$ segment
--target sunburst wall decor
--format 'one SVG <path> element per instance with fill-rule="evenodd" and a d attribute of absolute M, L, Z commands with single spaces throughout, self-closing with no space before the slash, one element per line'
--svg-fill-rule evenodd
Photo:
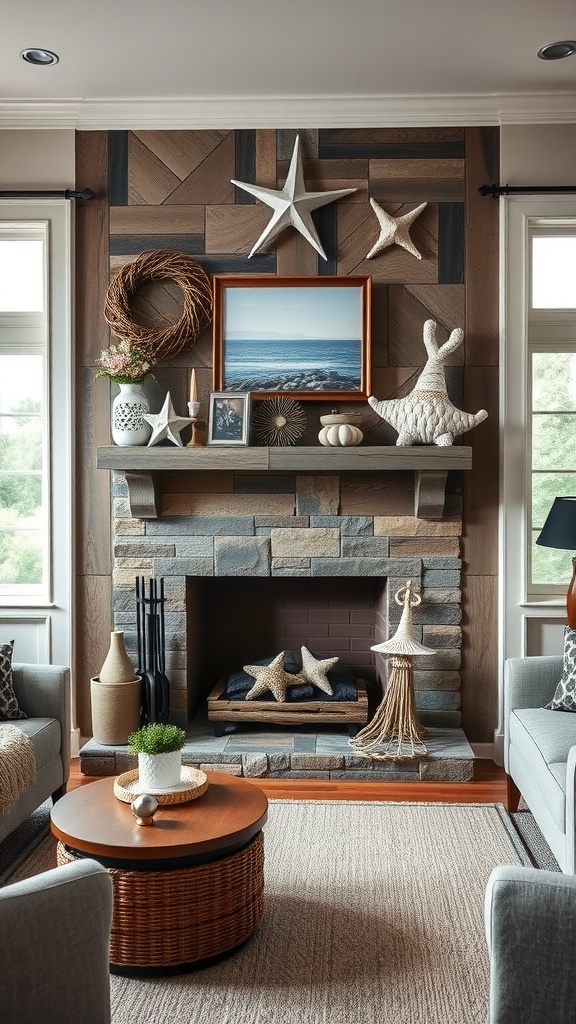
<path fill-rule="evenodd" d="M 253 423 L 254 435 L 260 443 L 270 446 L 283 446 L 294 445 L 304 432 L 306 424 L 306 417 L 302 405 L 293 399 L 285 396 L 278 396 L 262 402 L 257 405 L 253 416 Z"/>

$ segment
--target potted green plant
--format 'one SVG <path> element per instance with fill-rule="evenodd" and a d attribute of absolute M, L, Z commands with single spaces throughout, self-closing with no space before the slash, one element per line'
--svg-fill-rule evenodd
<path fill-rule="evenodd" d="M 140 728 L 128 736 L 129 751 L 138 755 L 138 777 L 141 791 L 146 792 L 163 791 L 179 784 L 181 779 L 181 751 L 186 739 L 186 731 L 175 725 L 164 723 L 151 723 Z"/>

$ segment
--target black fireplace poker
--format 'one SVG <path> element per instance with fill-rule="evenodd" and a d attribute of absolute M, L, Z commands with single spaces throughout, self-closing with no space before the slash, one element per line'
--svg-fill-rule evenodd
<path fill-rule="evenodd" d="M 142 676 L 142 725 L 168 721 L 169 709 L 170 684 L 165 672 L 164 580 L 150 579 L 148 583 L 148 593 L 144 577 L 136 577 L 137 636 L 138 658 L 138 674 Z"/>

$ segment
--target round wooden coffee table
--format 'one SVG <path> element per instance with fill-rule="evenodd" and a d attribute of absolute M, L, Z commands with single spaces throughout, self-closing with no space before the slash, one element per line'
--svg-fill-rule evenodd
<path fill-rule="evenodd" d="M 122 974 L 153 975 L 190 970 L 234 951 L 254 933 L 263 912 L 264 858 L 262 827 L 267 818 L 268 799 L 256 785 L 239 778 L 212 771 L 206 793 L 191 802 L 159 806 L 152 826 L 139 826 L 129 804 L 115 798 L 113 791 L 114 778 L 96 781 L 73 790 L 58 801 L 51 811 L 51 828 L 58 840 L 58 862 L 64 863 L 78 857 L 91 857 L 106 866 L 113 880 L 114 904 L 110 951 L 111 972 Z"/>

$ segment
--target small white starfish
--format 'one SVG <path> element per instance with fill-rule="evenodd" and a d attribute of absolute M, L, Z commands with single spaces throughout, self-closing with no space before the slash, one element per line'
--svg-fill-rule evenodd
<path fill-rule="evenodd" d="M 297 135 L 287 177 L 283 189 L 275 190 L 245 183 L 232 179 L 233 184 L 243 189 L 275 210 L 266 227 L 249 253 L 249 258 L 261 248 L 265 242 L 270 242 L 287 227 L 291 225 L 297 229 L 325 260 L 327 259 L 311 216 L 312 211 L 334 201 L 341 196 L 354 192 L 357 188 L 352 188 L 322 192 L 306 192 L 299 148 L 299 139 Z"/>
<path fill-rule="evenodd" d="M 412 242 L 409 233 L 409 228 L 428 203 L 423 203 L 410 212 L 399 217 L 394 217 L 382 209 L 374 199 L 370 199 L 370 203 L 378 219 L 380 226 L 380 235 L 377 241 L 365 258 L 370 259 L 377 255 L 384 249 L 393 244 L 397 244 L 401 246 L 417 258 L 422 259 L 421 255 Z"/>
<path fill-rule="evenodd" d="M 333 691 L 327 675 L 328 671 L 339 661 L 338 657 L 334 657 L 326 659 L 316 659 L 306 647 L 302 645 L 301 649 L 302 663 L 302 674 L 307 681 L 313 684 L 328 695 L 332 695 Z"/>
<path fill-rule="evenodd" d="M 183 446 L 180 436 L 180 431 L 192 422 L 192 419 L 188 417 L 180 417 L 176 416 L 172 403 L 170 392 L 168 392 L 165 399 L 161 412 L 158 414 L 144 414 L 143 419 L 152 426 L 152 434 L 147 446 L 152 446 L 165 438 L 171 441 L 175 444 L 181 447 Z"/>

